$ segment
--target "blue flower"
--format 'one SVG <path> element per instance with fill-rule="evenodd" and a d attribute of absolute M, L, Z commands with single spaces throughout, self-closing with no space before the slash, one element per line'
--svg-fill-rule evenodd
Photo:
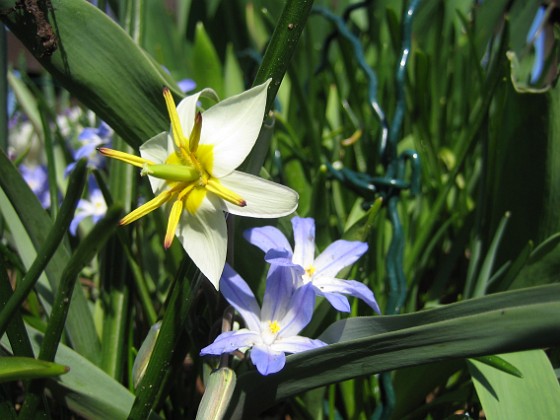
<path fill-rule="evenodd" d="M 80 199 L 77 205 L 77 210 L 75 216 L 70 225 L 69 230 L 74 237 L 76 234 L 79 223 L 87 217 L 91 217 L 94 223 L 96 223 L 106 214 L 107 206 L 103 196 L 99 188 L 94 184 L 90 182 L 89 199 Z"/>
<path fill-rule="evenodd" d="M 336 310 L 343 312 L 350 312 L 350 305 L 346 295 L 357 297 L 367 303 L 375 312 L 380 313 L 379 307 L 371 290 L 364 284 L 354 280 L 343 280 L 335 277 L 339 271 L 355 262 L 367 251 L 368 247 L 366 243 L 355 241 L 337 240 L 327 247 L 319 256 L 315 258 L 315 224 L 312 218 L 293 217 L 292 221 L 295 246 L 293 251 L 286 237 L 277 228 L 270 226 L 250 229 L 244 232 L 245 239 L 265 252 L 265 260 L 272 265 L 271 269 L 277 270 L 281 267 L 292 274 L 293 287 L 298 288 L 308 284 L 312 285 L 317 295 L 324 296 Z"/>
<path fill-rule="evenodd" d="M 19 170 L 23 178 L 39 200 L 43 208 L 49 208 L 51 204 L 51 199 L 49 190 L 48 177 L 46 167 L 42 165 L 28 166 L 24 164 L 20 164 Z"/>
<path fill-rule="evenodd" d="M 245 328 L 220 334 L 213 343 L 201 350 L 200 355 L 219 355 L 232 352 L 242 348 L 251 348 L 250 357 L 259 372 L 263 375 L 267 375 L 278 372 L 284 367 L 286 358 L 285 353 L 297 353 L 326 346 L 325 342 L 297 335 L 310 321 L 312 316 L 315 296 L 311 287 L 305 286 L 298 289 L 293 293 L 291 288 L 283 287 L 287 282 L 283 279 L 268 279 L 261 310 L 247 283 L 226 263 L 220 282 L 220 290 L 229 303 L 235 308 L 245 321 Z M 280 273 L 273 269 L 271 273 Z"/>
<path fill-rule="evenodd" d="M 183 79 L 178 82 L 177 84 L 183 93 L 187 93 L 194 90 L 196 87 L 196 83 L 191 79 L 186 78 L 188 79 Z"/>
<path fill-rule="evenodd" d="M 102 122 L 97 128 L 91 127 L 84 128 L 77 138 L 83 144 L 80 148 L 73 152 L 73 156 L 76 161 L 84 157 L 88 160 L 87 166 L 91 169 L 101 169 L 105 161 L 101 155 L 97 152 L 97 148 L 101 146 L 110 146 L 113 131 L 106 123 Z M 73 162 L 66 167 L 65 172 L 66 177 L 74 168 L 77 162 Z"/>
<path fill-rule="evenodd" d="M 545 54 L 545 42 L 546 40 L 544 27 L 546 15 L 546 8 L 542 5 L 537 11 L 526 38 L 527 44 L 534 44 L 535 54 L 534 63 L 531 72 L 531 84 L 535 84 L 540 78 L 544 68 L 546 59 Z"/>

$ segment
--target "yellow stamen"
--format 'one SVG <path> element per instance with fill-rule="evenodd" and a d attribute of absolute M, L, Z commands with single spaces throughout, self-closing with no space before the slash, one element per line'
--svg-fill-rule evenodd
<path fill-rule="evenodd" d="M 171 120 L 172 136 L 175 144 L 177 148 L 183 151 L 188 149 L 188 141 L 185 137 L 182 130 L 179 118 L 173 97 L 169 89 L 166 86 L 163 90 L 163 94 L 166 104 L 167 110 Z"/>
<path fill-rule="evenodd" d="M 165 204 L 172 196 L 173 192 L 168 190 L 163 192 L 151 200 L 134 210 L 130 213 L 121 219 L 120 224 L 125 225 L 137 220 L 142 217 Z"/>
<path fill-rule="evenodd" d="M 169 217 L 166 234 L 164 241 L 164 246 L 166 249 L 170 247 L 173 241 L 175 234 L 183 209 L 183 200 L 176 200 L 173 204 Z"/>
<path fill-rule="evenodd" d="M 151 161 L 134 155 L 103 147 L 96 149 L 102 154 L 108 157 L 116 159 L 135 166 L 142 168 L 146 165 L 151 165 L 155 164 Z"/>
<path fill-rule="evenodd" d="M 269 329 L 272 334 L 276 334 L 282 329 L 277 321 L 269 321 Z"/>
<path fill-rule="evenodd" d="M 197 112 L 195 119 L 194 125 L 190 136 L 189 142 L 189 146 L 191 153 L 195 153 L 197 151 L 200 138 L 202 123 L 202 117 L 200 112 Z"/>
<path fill-rule="evenodd" d="M 316 270 L 316 268 L 314 266 L 310 266 L 305 269 L 306 274 L 311 278 Z"/>
<path fill-rule="evenodd" d="M 209 178 L 206 187 L 207 190 L 217 195 L 221 198 L 238 206 L 243 207 L 247 205 L 246 201 L 240 196 L 234 192 L 224 187 L 217 179 L 213 178 Z"/>

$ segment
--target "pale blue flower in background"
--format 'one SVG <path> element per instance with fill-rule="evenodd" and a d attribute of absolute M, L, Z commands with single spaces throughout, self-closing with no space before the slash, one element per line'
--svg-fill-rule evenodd
<path fill-rule="evenodd" d="M 96 223 L 106 214 L 107 206 L 101 191 L 95 184 L 90 182 L 89 193 L 89 199 L 80 199 L 77 205 L 77 208 L 75 216 L 70 225 L 69 230 L 72 235 L 75 236 L 77 231 L 78 226 L 86 217 L 91 217 L 94 223 Z"/>
<path fill-rule="evenodd" d="M 544 68 L 546 58 L 545 55 L 545 43 L 546 39 L 544 26 L 546 15 L 546 7 L 540 6 L 534 18 L 526 38 L 527 44 L 534 44 L 535 54 L 534 63 L 531 72 L 531 83 L 533 84 L 537 82 L 541 76 Z"/>
<path fill-rule="evenodd" d="M 19 170 L 23 178 L 39 200 L 43 208 L 49 208 L 51 204 L 51 199 L 49 189 L 47 169 L 42 165 L 37 165 L 29 166 L 21 163 Z"/>
<path fill-rule="evenodd" d="M 79 135 L 78 138 L 82 145 L 81 147 L 73 152 L 73 156 L 76 162 L 70 163 L 65 170 L 65 176 L 67 176 L 74 168 L 78 160 L 82 158 L 87 158 L 87 166 L 91 169 L 101 169 L 104 164 L 105 160 L 97 151 L 97 148 L 101 146 L 110 146 L 113 133 L 113 131 L 106 123 L 102 122 L 97 128 L 91 127 L 84 128 Z"/>
<path fill-rule="evenodd" d="M 186 78 L 188 79 L 183 79 L 178 82 L 177 84 L 183 93 L 187 93 L 194 90 L 196 87 L 196 83 L 191 79 Z"/>
<path fill-rule="evenodd" d="M 235 308 L 245 321 L 245 328 L 220 334 L 213 343 L 201 350 L 200 355 L 220 355 L 244 348 L 251 348 L 250 356 L 251 360 L 262 375 L 267 375 L 278 372 L 284 367 L 286 359 L 285 353 L 297 353 L 322 347 L 327 344 L 319 340 L 296 335 L 310 322 L 313 312 L 315 295 L 310 285 L 299 288 L 293 294 L 291 288 L 286 288 L 281 285 L 288 282 L 283 279 L 268 280 L 261 310 L 248 284 L 226 263 L 220 282 L 220 290 L 228 302 Z"/>
<path fill-rule="evenodd" d="M 245 231 L 244 236 L 251 243 L 265 252 L 265 260 L 272 265 L 271 269 L 279 269 L 275 266 L 283 268 L 291 273 L 294 288 L 298 288 L 308 284 L 312 285 L 317 295 L 324 296 L 336 310 L 343 312 L 350 312 L 350 305 L 346 295 L 357 297 L 367 303 L 375 312 L 381 313 L 373 293 L 365 284 L 354 280 L 343 280 L 335 277 L 344 268 L 354 263 L 368 250 L 367 243 L 356 241 L 338 240 L 329 245 L 319 256 L 315 258 L 315 224 L 312 218 L 293 217 L 292 221 L 295 246 L 293 251 L 285 235 L 277 228 L 270 226 L 255 228 Z"/>

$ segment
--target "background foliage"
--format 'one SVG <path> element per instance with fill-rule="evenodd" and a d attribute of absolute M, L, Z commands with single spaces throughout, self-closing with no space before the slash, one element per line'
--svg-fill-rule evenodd
<path fill-rule="evenodd" d="M 560 331 L 559 240 L 559 93 L 555 84 L 557 53 L 554 2 L 540 31 L 548 37 L 545 72 L 534 84 L 528 77 L 537 56 L 528 32 L 540 2 L 502 1 L 485 2 L 428 0 L 405 2 L 197 0 L 170 2 L 131 0 L 98 1 L 96 6 L 85 1 L 57 0 L 32 2 L 49 22 L 11 1 L 0 1 L 1 20 L 45 68 L 35 75 L 22 59 L 3 66 L 2 93 L 14 92 L 18 110 L 32 126 L 32 147 L 39 145 L 48 169 L 51 206 L 45 211 L 5 152 L 15 133 L 2 113 L 3 151 L 0 155 L 1 218 L 0 407 L 1 417 L 33 417 L 36 411 L 55 417 L 72 413 L 91 418 L 195 417 L 206 385 L 203 416 L 215 410 L 246 417 L 263 413 L 301 418 L 444 418 L 452 415 L 497 418 L 532 418 L 556 418 L 560 415 L 559 358 Z M 92 172 L 110 208 L 102 222 L 82 224 L 77 237 L 65 234 L 86 181 L 86 168 L 82 162 L 68 178 L 63 170 L 72 159 L 70 143 L 81 126 L 96 126 L 102 119 L 114 129 L 113 148 L 134 150 L 150 137 L 169 128 L 160 88 L 167 84 L 179 98 L 177 81 L 188 78 L 226 98 L 270 76 L 275 83 L 268 100 L 275 112 L 245 168 L 260 173 L 295 189 L 300 194 L 299 216 L 315 217 L 319 250 L 340 237 L 368 241 L 370 250 L 346 275 L 366 283 L 375 293 L 385 316 L 375 317 L 362 302 L 354 301 L 351 317 L 337 315 L 321 301 L 306 333 L 334 344 L 314 352 L 290 356 L 281 374 L 261 378 L 246 362 L 235 366 L 236 373 L 212 370 L 197 354 L 217 334 L 225 304 L 187 261 L 179 244 L 163 252 L 164 214 L 155 213 L 129 227 L 116 229 L 114 220 L 151 194 L 145 179 L 119 163 Z M 240 233 L 247 227 L 268 224 L 257 220 L 235 220 L 232 224 L 235 266 L 260 297 L 264 288 L 265 267 L 261 253 L 243 240 Z M 132 364 L 152 325 L 163 318 L 157 341 L 144 377 L 135 387 Z M 59 117 L 75 104 L 96 114 L 93 124 L 84 113 L 68 135 Z M 42 337 L 64 326 L 62 344 Z M 278 227 L 290 235 L 288 219 L 278 221 Z M 31 148 L 14 159 L 30 158 Z M 35 357 L 59 363 L 46 366 Z"/>

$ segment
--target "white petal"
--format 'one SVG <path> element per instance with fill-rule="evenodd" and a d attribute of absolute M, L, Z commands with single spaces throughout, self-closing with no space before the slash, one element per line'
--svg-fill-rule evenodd
<path fill-rule="evenodd" d="M 201 96 L 211 98 L 218 100 L 218 97 L 214 90 L 207 88 L 195 94 L 185 97 L 177 106 L 177 111 L 183 132 L 186 138 L 188 138 L 192 130 L 199 100 Z M 204 125 L 204 118 L 203 120 L 203 127 Z"/>
<path fill-rule="evenodd" d="M 200 270 L 210 281 L 217 290 L 219 287 L 219 280 L 224 268 L 227 249 L 227 234 L 225 218 L 223 212 L 213 203 L 207 197 L 203 201 L 201 205 L 193 216 L 184 211 L 180 221 L 177 232 L 177 236 L 187 253 Z"/>
<path fill-rule="evenodd" d="M 220 179 L 220 182 L 227 188 L 241 196 L 248 204 L 244 207 L 240 207 L 228 202 L 224 202 L 225 208 L 227 212 L 237 215 L 249 217 L 266 218 L 275 218 L 285 216 L 295 211 L 298 205 L 298 195 L 294 190 L 279 184 L 265 180 L 256 176 L 236 171 L 235 171 L 225 177 Z"/>
<path fill-rule="evenodd" d="M 267 90 L 270 80 L 267 82 L 220 102 L 207 110 L 202 115 L 202 127 L 200 144 L 214 144 L 214 167 L 211 174 L 216 177 L 221 177 L 228 174 L 239 166 L 245 159 L 255 144 L 261 128 L 265 110 L 267 95 Z"/>
<path fill-rule="evenodd" d="M 167 132 L 163 132 L 153 137 L 140 146 L 140 155 L 145 159 L 147 159 L 155 163 L 164 163 L 170 153 L 169 150 L 170 144 L 172 148 L 172 139 Z M 165 188 L 166 184 L 165 180 L 160 179 L 148 176 L 152 190 L 157 195 Z"/>

